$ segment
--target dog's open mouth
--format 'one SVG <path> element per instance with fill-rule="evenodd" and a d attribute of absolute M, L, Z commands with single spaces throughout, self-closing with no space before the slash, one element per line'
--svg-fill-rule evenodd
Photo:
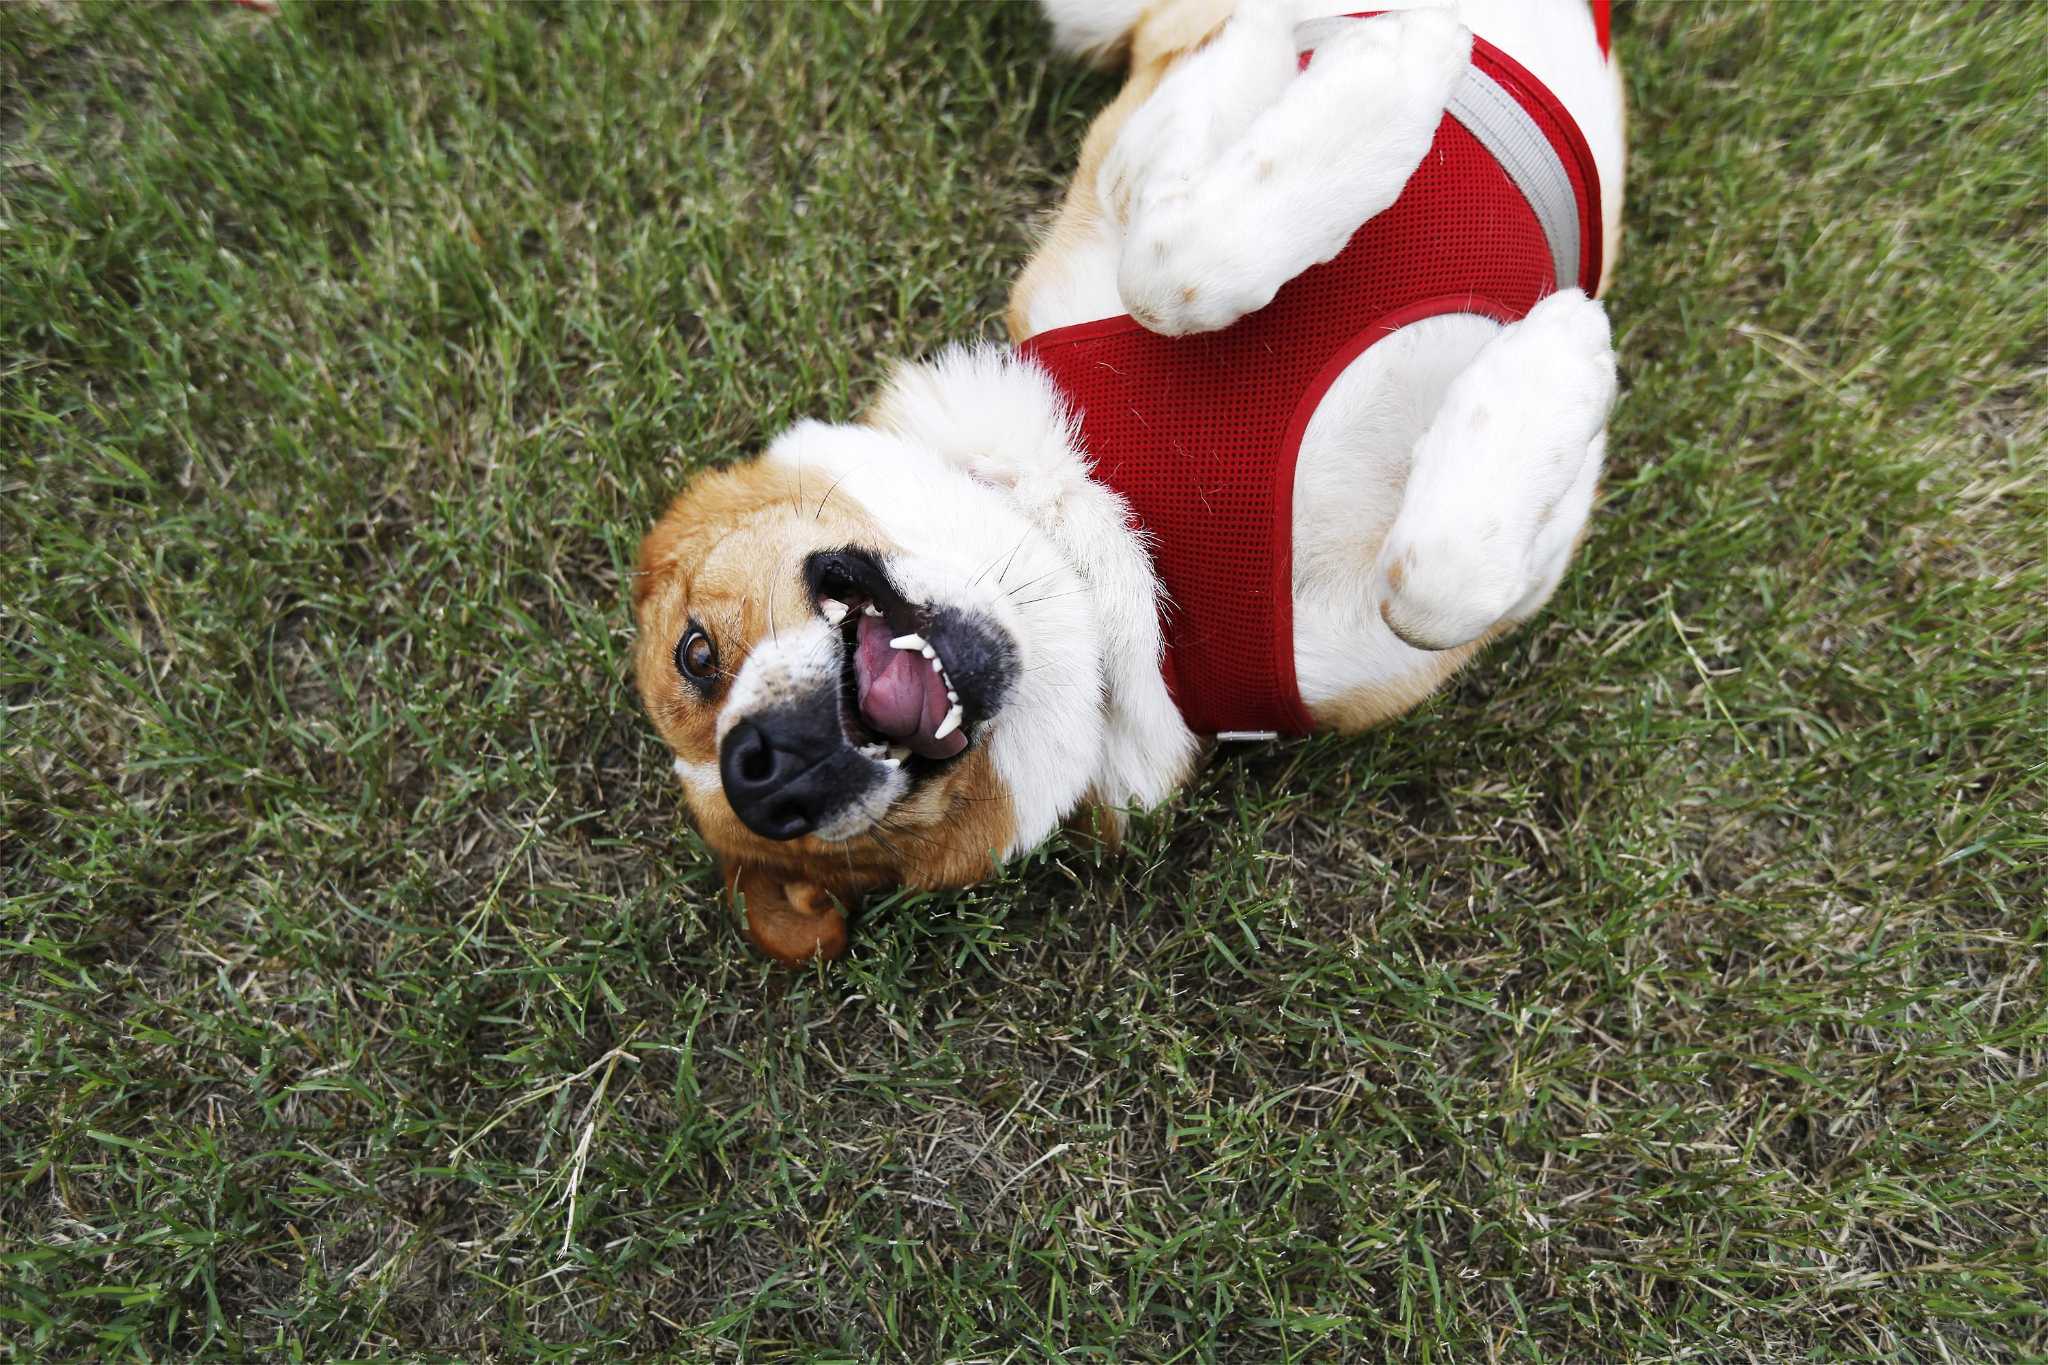
<path fill-rule="evenodd" d="M 933 766 L 955 757 L 969 747 L 971 723 L 982 716 L 986 689 L 978 685 L 988 647 L 975 628 L 947 620 L 944 613 L 905 600 L 875 558 L 862 550 L 841 550 L 812 555 L 806 565 L 806 577 L 817 612 L 842 634 L 841 718 L 850 742 L 865 755 L 895 765 Z"/>

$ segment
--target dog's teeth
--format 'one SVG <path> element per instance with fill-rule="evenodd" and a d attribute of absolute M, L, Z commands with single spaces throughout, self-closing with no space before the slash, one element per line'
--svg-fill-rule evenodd
<path fill-rule="evenodd" d="M 948 686 L 946 693 L 949 703 L 957 705 L 959 701 L 958 695 L 956 691 Z"/>
<path fill-rule="evenodd" d="M 893 638 L 890 642 L 892 648 L 899 650 L 920 650 L 929 658 L 931 652 L 930 648 L 926 643 L 921 635 L 914 632 Z"/>
<path fill-rule="evenodd" d="M 939 725 L 933 732 L 933 740 L 943 740 L 958 729 L 963 719 L 963 709 L 957 704 L 952 705 Z"/>
<path fill-rule="evenodd" d="M 894 764 L 899 765 L 910 757 L 912 751 L 906 746 L 890 746 L 887 752 L 888 761 Z"/>
<path fill-rule="evenodd" d="M 848 613 L 847 605 L 832 598 L 822 598 L 819 603 L 819 609 L 828 623 L 836 627 L 844 622 Z"/>
<path fill-rule="evenodd" d="M 882 610 L 873 603 L 868 603 L 864 605 L 864 614 L 871 617 L 881 617 L 883 614 Z"/>
<path fill-rule="evenodd" d="M 935 649 L 929 643 L 921 645 L 921 652 L 925 658 L 933 660 L 937 658 Z"/>

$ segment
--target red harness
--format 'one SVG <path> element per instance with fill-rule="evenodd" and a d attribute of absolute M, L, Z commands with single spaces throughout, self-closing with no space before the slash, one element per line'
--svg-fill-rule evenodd
<path fill-rule="evenodd" d="M 1025 339 L 1019 349 L 1046 369 L 1075 409 L 1094 477 L 1123 496 L 1148 545 L 1167 596 L 1163 673 L 1177 707 L 1196 733 L 1306 732 L 1313 726 L 1299 694 L 1294 665 L 1291 538 L 1293 477 L 1303 430 L 1328 387 L 1365 349 L 1406 324 L 1445 313 L 1476 313 L 1504 322 L 1518 320 L 1566 279 L 1593 293 L 1601 273 L 1599 182 L 1585 138 L 1553 94 L 1492 44 L 1474 39 L 1471 68 L 1428 153 L 1394 205 L 1361 226 L 1338 256 L 1287 283 L 1268 306 L 1219 332 L 1169 339 L 1123 315 L 1059 328 Z M 1481 141 L 1489 121 L 1474 112 L 1474 99 L 1499 111 L 1503 94 L 1527 117 L 1493 118 L 1518 136 Z M 1607 4 L 1594 0 L 1595 24 L 1605 52 Z M 1530 199 L 1548 194 L 1550 228 Z M 1576 240 L 1560 225 L 1575 218 Z"/>

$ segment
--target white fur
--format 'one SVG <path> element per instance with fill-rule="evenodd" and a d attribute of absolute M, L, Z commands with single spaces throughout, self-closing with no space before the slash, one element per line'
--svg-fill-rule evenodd
<path fill-rule="evenodd" d="M 1278 5 L 1254 2 L 1241 7 L 1212 42 L 1177 61 L 1142 106 L 1125 123 L 1097 175 L 1096 194 L 1120 226 L 1129 227 L 1134 209 L 1141 212 L 1147 196 L 1187 190 L 1230 149 L 1242 140 L 1251 124 L 1276 104 L 1295 77 L 1297 67 L 1291 20 Z"/>
<path fill-rule="evenodd" d="M 1534 613 L 1558 583 L 1590 508 L 1604 454 L 1603 428 L 1616 392 L 1615 368 L 1605 313 L 1575 288 L 1548 296 L 1521 321 L 1502 329 L 1454 380 L 1429 428 L 1417 443 L 1402 505 L 1377 559 L 1387 622 L 1403 640 L 1427 649 L 1447 649 L 1476 639 L 1500 620 L 1519 621 Z M 1386 582 L 1394 565 L 1404 566 L 1398 589 Z"/>
<path fill-rule="evenodd" d="M 1044 372 L 1000 348 L 952 349 L 928 364 L 902 367 L 882 405 L 882 418 L 892 429 L 931 448 L 984 485 L 1005 492 L 1013 508 L 1055 547 L 1079 575 L 1101 659 L 1097 681 L 1103 701 L 1103 738 L 1090 763 L 1075 764 L 1078 736 L 1064 731 L 1046 760 L 1090 769 L 1089 791 L 1113 808 L 1157 803 L 1185 778 L 1200 745 L 1173 704 L 1161 675 L 1160 587 L 1142 542 L 1129 531 L 1127 509 L 1121 498 L 1090 479 L 1070 413 Z"/>
<path fill-rule="evenodd" d="M 718 796 L 722 788 L 722 778 L 717 764 L 691 761 L 677 755 L 673 765 L 676 775 L 693 795 L 708 800 Z"/>
<path fill-rule="evenodd" d="M 1430 665 L 1426 654 L 1397 638 L 1379 612 L 1382 584 L 1377 555 L 1401 510 L 1413 453 L 1455 378 L 1502 326 L 1490 319 L 1466 313 L 1426 318 L 1374 345 L 1352 364 L 1317 409 L 1304 433 L 1293 492 L 1295 625 L 1297 682 L 1305 703 L 1314 708 L 1362 687 L 1394 687 Z"/>
<path fill-rule="evenodd" d="M 800 621 L 778 623 L 769 635 L 756 643 L 735 676 L 725 704 L 719 709 L 716 737 L 721 747 L 730 728 L 763 710 L 799 703 L 824 688 L 837 686 L 841 650 L 835 633 L 821 620 L 813 617 Z"/>
<path fill-rule="evenodd" d="M 1137 23 L 1145 8 L 1145 0 L 1041 0 L 1040 8 L 1052 25 L 1054 47 L 1061 52 L 1094 64 L 1104 64 L 1122 45 L 1126 36 Z"/>
<path fill-rule="evenodd" d="M 850 497 L 877 521 L 900 550 L 885 562 L 894 583 L 913 600 L 979 612 L 1007 632 L 1018 650 L 1016 683 L 1001 710 L 978 732 L 1011 799 L 1016 826 L 1011 846 L 993 851 L 1003 857 L 1047 837 L 1099 779 L 1098 766 L 1122 749 L 1107 738 L 1109 715 L 1104 706 L 1105 638 L 1116 640 L 1119 659 L 1127 653 L 1113 606 L 1086 575 L 1090 566 L 1046 532 L 1013 490 L 974 476 L 960 450 L 946 446 L 961 414 L 923 400 L 928 389 L 914 368 L 899 376 L 873 428 L 803 423 L 777 441 L 769 456 L 817 472 L 829 495 Z M 1011 460 L 1020 465 L 1079 460 L 1065 434 L 1067 418 L 1055 402 L 1034 403 L 1017 384 L 954 389 L 955 400 L 977 408 L 990 423 L 982 447 L 993 461 Z"/>

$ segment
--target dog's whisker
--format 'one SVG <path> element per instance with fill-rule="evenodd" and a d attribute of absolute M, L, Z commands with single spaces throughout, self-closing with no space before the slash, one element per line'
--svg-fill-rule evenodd
<path fill-rule="evenodd" d="M 849 470 L 833 482 L 821 499 L 813 515 L 814 523 L 820 520 L 825 506 L 836 493 L 839 488 L 854 471 Z"/>
<path fill-rule="evenodd" d="M 1028 528 L 1019 538 L 1017 543 L 1008 554 L 1008 558 L 1004 566 L 1003 574 L 998 577 L 996 586 L 1000 587 L 1016 556 L 1030 536 Z M 990 560 L 989 564 L 976 574 L 969 584 L 970 587 L 978 584 L 1003 556 L 999 554 Z"/>
<path fill-rule="evenodd" d="M 1010 556 L 997 580 L 997 586 L 1001 586 L 1006 579 L 1008 573 L 1013 566 L 1015 557 L 1021 550 L 1029 535 L 1028 531 L 1025 536 L 1021 537 L 1016 547 L 1010 552 Z"/>
<path fill-rule="evenodd" d="M 1056 567 L 1006 590 L 1005 595 L 1014 598 L 1016 594 L 1024 591 L 1047 578 L 1056 575 L 1061 571 L 1061 567 Z"/>
<path fill-rule="evenodd" d="M 865 836 L 887 852 L 890 856 L 900 863 L 909 861 L 904 853 L 882 836 L 879 825 L 870 829 Z"/>
<path fill-rule="evenodd" d="M 1082 589 L 1073 589 L 1068 591 L 1047 594 L 1015 603 L 1015 605 L 1020 611 L 1027 607 L 1040 603 L 1057 600 L 1062 598 L 1080 595 Z"/>

